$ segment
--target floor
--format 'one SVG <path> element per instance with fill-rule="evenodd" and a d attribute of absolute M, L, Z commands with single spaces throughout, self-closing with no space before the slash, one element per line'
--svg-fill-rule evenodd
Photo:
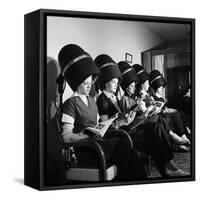
<path fill-rule="evenodd" d="M 177 165 L 178 165 L 180 169 L 184 170 L 187 174 L 190 174 L 190 169 L 191 167 L 190 162 L 191 164 L 190 159 L 190 152 L 174 152 L 174 160 Z M 156 167 L 152 157 L 151 158 L 151 165 L 149 178 L 153 178 L 160 177 L 160 175 Z"/>

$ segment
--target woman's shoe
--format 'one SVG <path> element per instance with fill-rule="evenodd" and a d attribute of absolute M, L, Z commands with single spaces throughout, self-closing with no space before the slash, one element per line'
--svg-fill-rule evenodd
<path fill-rule="evenodd" d="M 175 171 L 178 170 L 178 167 L 173 160 L 170 160 L 166 163 L 165 168 L 166 169 L 171 170 L 171 171 Z M 165 171 L 166 171 L 167 170 L 165 170 Z"/>
<path fill-rule="evenodd" d="M 166 174 L 170 176 L 188 176 L 189 174 L 180 169 L 174 170 L 166 169 Z"/>
<path fill-rule="evenodd" d="M 188 145 L 190 145 L 190 141 L 184 133 L 181 137 L 182 139 L 186 141 Z"/>
<path fill-rule="evenodd" d="M 178 150 L 181 151 L 187 152 L 190 151 L 190 148 L 184 145 L 179 145 Z"/>
<path fill-rule="evenodd" d="M 184 139 L 176 134 L 172 131 L 170 131 L 169 134 L 171 138 L 171 139 L 175 144 L 186 145 L 190 144 L 189 140 Z"/>

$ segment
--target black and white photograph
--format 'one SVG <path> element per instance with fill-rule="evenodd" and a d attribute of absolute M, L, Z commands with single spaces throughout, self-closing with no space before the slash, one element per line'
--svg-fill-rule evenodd
<path fill-rule="evenodd" d="M 47 0 L 21 1 L 8 0 L 1 3 L 1 79 L 1 145 L 0 186 L 2 199 L 38 200 L 43 199 L 53 200 L 57 199 L 84 200 L 120 200 L 124 199 L 145 200 L 165 200 L 178 199 L 183 200 L 196 199 L 199 193 L 200 175 L 200 144 L 200 125 L 199 121 L 200 113 L 200 41 L 199 4 L 197 0 L 183 1 L 169 0 L 165 2 L 157 0 L 145 1 L 125 0 L 121 1 L 95 0 L 51 1 Z"/>
<path fill-rule="evenodd" d="M 190 181 L 194 179 L 194 150 L 195 138 L 194 125 L 195 121 L 194 114 L 195 107 L 194 102 L 195 93 L 194 88 L 194 20 L 182 18 L 149 17 L 141 16 L 99 13 L 53 12 L 48 11 L 45 16 L 44 37 L 44 73 L 45 115 L 44 119 L 45 125 L 43 137 L 44 142 L 42 147 L 43 155 L 44 187 L 60 187 L 67 188 L 139 184 L 149 183 Z"/>

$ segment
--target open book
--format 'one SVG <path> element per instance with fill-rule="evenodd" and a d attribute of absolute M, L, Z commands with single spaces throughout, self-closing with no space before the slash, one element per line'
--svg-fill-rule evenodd
<path fill-rule="evenodd" d="M 162 107 L 164 106 L 166 102 L 159 101 L 155 101 L 155 106 L 160 108 L 164 108 Z"/>
<path fill-rule="evenodd" d="M 155 105 L 153 105 L 149 106 L 145 112 L 145 116 L 147 117 L 151 116 L 155 114 L 159 114 L 160 113 L 162 109 L 165 104 L 165 102 L 157 101 L 155 101 Z"/>
<path fill-rule="evenodd" d="M 103 137 L 110 126 L 113 122 L 118 116 L 118 114 L 114 115 L 113 117 L 106 121 L 100 123 L 93 127 L 88 127 L 84 129 L 84 133 L 90 136 L 92 136 L 94 134 L 99 135 L 97 136 Z"/>

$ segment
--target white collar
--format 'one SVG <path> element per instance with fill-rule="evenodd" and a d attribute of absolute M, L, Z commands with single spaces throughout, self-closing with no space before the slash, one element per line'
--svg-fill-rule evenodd
<path fill-rule="evenodd" d="M 113 98 L 112 99 L 117 97 L 112 93 L 108 92 L 104 90 L 103 89 L 103 93 L 109 98 Z"/>
<path fill-rule="evenodd" d="M 103 91 L 105 95 L 106 95 L 109 100 L 110 98 L 110 100 L 114 105 L 116 108 L 118 112 L 122 112 L 121 111 L 118 104 L 117 99 L 117 97 L 112 93 L 108 92 L 104 90 Z"/>
<path fill-rule="evenodd" d="M 78 96 L 82 98 L 84 98 L 86 96 L 87 97 L 89 95 L 84 95 L 78 94 L 77 90 L 76 92 L 73 93 L 70 97 L 70 98 Z"/>
<path fill-rule="evenodd" d="M 87 95 L 83 95 L 79 94 L 76 92 L 74 92 L 70 98 L 74 97 L 79 96 L 84 103 L 88 106 L 88 101 L 87 97 L 89 97 Z"/>
<path fill-rule="evenodd" d="M 75 92 L 70 96 L 70 98 L 78 96 L 78 94 L 79 93 Z"/>

